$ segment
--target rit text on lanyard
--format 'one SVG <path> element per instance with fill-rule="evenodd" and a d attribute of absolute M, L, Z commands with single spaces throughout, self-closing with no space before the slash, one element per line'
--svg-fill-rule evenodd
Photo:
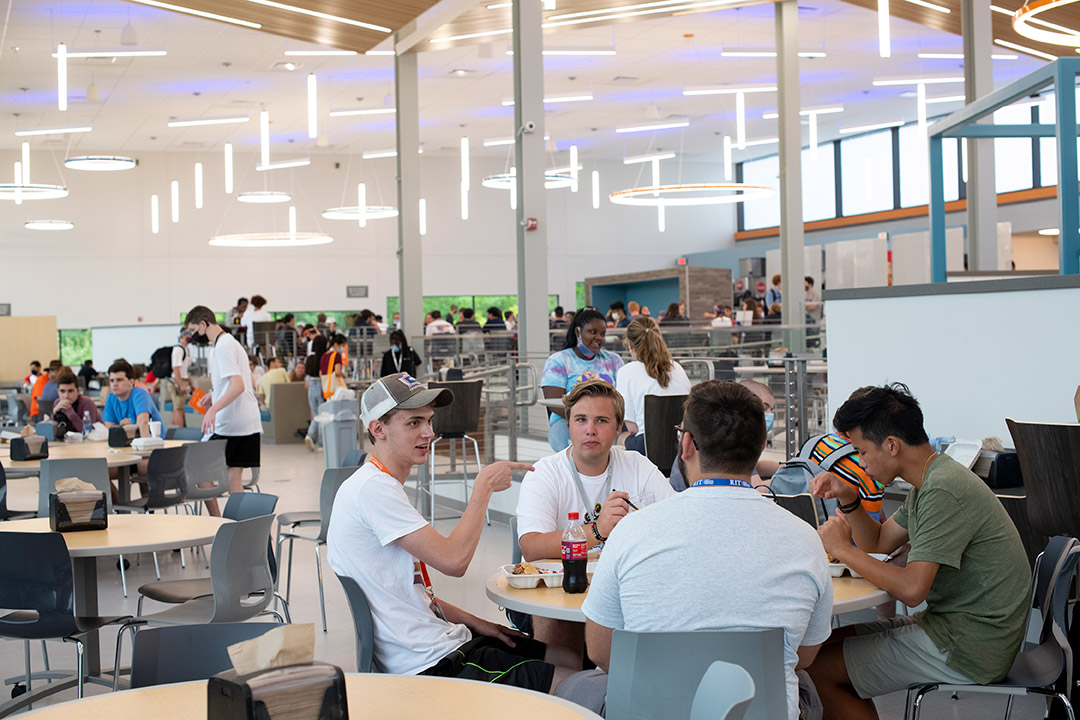
<path fill-rule="evenodd" d="M 690 487 L 705 487 L 714 486 L 737 487 L 749 489 L 754 489 L 750 483 L 741 480 L 721 478 L 706 478 L 693 483 Z"/>

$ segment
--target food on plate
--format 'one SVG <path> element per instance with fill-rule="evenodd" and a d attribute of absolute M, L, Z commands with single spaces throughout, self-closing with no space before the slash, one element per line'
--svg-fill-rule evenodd
<path fill-rule="evenodd" d="M 540 571 L 530 563 L 526 562 L 520 562 L 515 565 L 512 571 L 514 575 L 535 575 L 540 574 Z"/>

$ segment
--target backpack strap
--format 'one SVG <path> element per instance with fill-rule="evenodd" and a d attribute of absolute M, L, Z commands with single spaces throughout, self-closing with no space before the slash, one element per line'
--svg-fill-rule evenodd
<path fill-rule="evenodd" d="M 819 464 L 825 471 L 830 471 L 832 466 L 841 459 L 855 452 L 850 442 L 843 443 L 843 445 L 829 453 Z"/>
<path fill-rule="evenodd" d="M 826 435 L 817 435 L 812 437 L 804 443 L 799 452 L 794 459 L 798 459 L 810 462 L 813 462 L 812 457 L 812 451 L 816 446 Z"/>

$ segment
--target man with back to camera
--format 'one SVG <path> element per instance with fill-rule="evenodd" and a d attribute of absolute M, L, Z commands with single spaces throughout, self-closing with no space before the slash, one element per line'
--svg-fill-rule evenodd
<path fill-rule="evenodd" d="M 656 503 L 674 495 L 674 491 L 656 467 L 643 454 L 612 450 L 623 423 L 624 413 L 623 398 L 611 384 L 602 380 L 590 380 L 578 384 L 562 399 L 568 419 L 571 445 L 568 449 L 540 459 L 522 481 L 516 513 L 520 546 L 525 561 L 561 558 L 561 536 L 567 525 L 568 512 L 578 512 L 590 551 L 603 543 L 615 527 L 631 511 L 630 500 L 653 496 L 644 502 Z M 584 627 L 578 623 L 533 616 L 534 636 L 540 641 L 575 649 L 580 658 L 584 642 Z"/>
<path fill-rule="evenodd" d="M 902 506 L 881 525 L 865 512 L 853 487 L 831 476 L 819 476 L 810 484 L 813 495 L 837 499 L 842 507 L 818 532 L 828 553 L 911 608 L 927 602 L 927 609 L 916 614 L 852 626 L 835 632 L 810 671 L 820 694 L 827 718 L 858 720 L 878 718 L 872 698 L 920 683 L 988 684 L 1000 680 L 1009 669 L 1024 637 L 1029 603 L 1029 565 L 1018 534 L 1005 509 L 982 480 L 948 456 L 935 452 L 927 440 L 921 408 L 906 386 L 898 383 L 857 389 L 837 411 L 832 422 L 837 431 L 849 436 L 869 477 L 886 486 L 899 476 L 913 486 Z M 907 542 L 912 543 L 905 568 L 871 558 L 867 553 L 891 553 Z"/>
<path fill-rule="evenodd" d="M 471 308 L 461 308 L 459 311 L 459 320 L 455 326 L 456 332 L 460 334 L 478 333 L 482 332 L 482 327 L 476 320 L 474 316 L 474 310 Z"/>
<path fill-rule="evenodd" d="M 38 401 L 54 401 L 58 398 L 55 380 L 63 367 L 61 360 L 51 360 L 44 373 L 39 376 L 32 387 L 31 394 L 31 418 L 40 413 Z"/>
<path fill-rule="evenodd" d="M 503 318 L 502 312 L 499 308 L 492 306 L 487 309 L 487 319 L 482 331 L 486 333 L 497 331 L 507 331 L 507 326 Z"/>
<path fill-rule="evenodd" d="M 172 348 L 171 355 L 171 365 L 172 373 L 170 377 L 161 379 L 162 402 L 172 402 L 172 410 L 171 421 L 173 426 L 180 427 L 185 427 L 185 408 L 189 399 L 192 389 L 190 378 L 191 355 L 188 347 L 192 336 L 191 332 L 185 330 L 180 333 L 177 345 Z"/>
<path fill-rule="evenodd" d="M 430 314 L 431 320 L 425 327 L 425 336 L 431 336 L 441 334 L 452 334 L 457 333 L 453 325 L 442 318 L 441 312 L 437 310 L 433 310 Z"/>
<path fill-rule="evenodd" d="M 305 335 L 308 339 L 308 354 L 304 362 L 305 376 L 305 383 L 308 401 L 312 419 L 304 436 L 305 445 L 309 451 L 314 452 L 320 444 L 319 425 L 314 419 L 318 412 L 318 406 L 324 402 L 320 372 L 321 359 L 328 349 L 328 340 L 326 336 L 319 332 L 317 328 L 310 325 L 306 328 Z"/>
<path fill-rule="evenodd" d="M 191 330 L 197 338 L 204 336 L 213 349 L 209 367 L 212 386 L 211 395 L 203 399 L 204 405 L 210 403 L 200 426 L 204 434 L 212 434 L 210 439 L 224 439 L 226 443 L 225 451 L 230 493 L 244 492 L 242 473 L 244 468 L 260 467 L 262 425 L 258 405 L 255 398 L 248 357 L 240 343 L 218 325 L 213 312 L 205 306 L 197 305 L 190 310 L 184 321 L 185 328 Z"/>
<path fill-rule="evenodd" d="M 738 383 L 714 380 L 695 385 L 687 397 L 679 441 L 679 458 L 691 486 L 675 497 L 625 517 L 616 526 L 599 561 L 582 610 L 586 617 L 586 640 L 590 657 L 605 673 L 609 667 L 613 628 L 639 632 L 717 629 L 750 629 L 779 627 L 783 629 L 788 718 L 813 717 L 820 708 L 808 680 L 795 673 L 811 664 L 830 631 L 833 592 L 824 551 L 812 527 L 756 492 L 749 480 L 766 441 L 763 405 L 755 395 Z M 579 688 L 591 690 L 586 696 L 601 699 L 607 678 L 594 673 L 577 689 L 578 678 L 569 680 L 560 695 L 576 700 Z"/>
<path fill-rule="evenodd" d="M 427 565 L 448 575 L 462 577 L 470 564 L 479 541 L 491 494 L 511 487 L 511 469 L 532 469 L 527 464 L 497 462 L 478 471 L 466 508 L 453 531 L 445 538 L 416 511 L 403 488 L 414 467 L 426 463 L 434 435 L 432 424 L 434 409 L 454 401 L 449 389 L 429 390 L 406 372 L 382 377 L 367 389 L 361 399 L 361 417 L 373 447 L 369 461 L 341 485 L 336 497 L 327 536 L 327 560 L 337 574 L 353 578 L 368 597 L 374 624 L 374 657 L 379 670 L 399 674 L 420 674 L 495 682 L 551 693 L 570 671 L 563 666 L 569 654 L 562 648 L 548 647 L 515 631 L 481 619 L 436 597 L 428 579 Z"/>
<path fill-rule="evenodd" d="M 71 432 L 82 433 L 84 429 L 83 418 L 88 412 L 91 423 L 100 422 L 102 418 L 99 410 L 91 399 L 81 394 L 76 376 L 68 371 L 57 376 L 58 398 L 54 405 L 54 420 L 62 414 Z"/>

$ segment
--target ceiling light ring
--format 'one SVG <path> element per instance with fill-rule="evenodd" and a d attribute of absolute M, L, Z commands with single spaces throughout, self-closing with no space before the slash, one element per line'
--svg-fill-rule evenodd
<path fill-rule="evenodd" d="M 355 205 L 330 208 L 322 212 L 322 217 L 326 219 L 335 220 L 342 220 L 357 221 L 359 218 L 359 206 Z M 365 207 L 364 216 L 366 220 L 372 220 L 392 218 L 397 217 L 399 213 L 396 207 L 390 206 L 375 206 L 369 205 Z"/>
<path fill-rule="evenodd" d="M 1023 37 L 1040 42 L 1069 47 L 1080 47 L 1080 34 L 1038 29 L 1031 27 L 1030 23 L 1039 15 L 1048 10 L 1066 6 L 1079 0 L 1029 0 L 1013 14 L 1012 25 L 1013 30 Z"/>
<path fill-rule="evenodd" d="M 122 171 L 133 169 L 138 166 L 138 160 L 127 156 L 103 155 L 86 155 L 66 158 L 64 164 L 66 168 L 74 170 L 100 172 Z"/>
<path fill-rule="evenodd" d="M 62 186 L 45 184 L 25 184 L 3 183 L 0 187 L 0 200 L 15 200 L 17 196 L 23 201 L 32 200 L 60 199 L 68 196 L 69 192 L 67 188 Z"/>
<path fill-rule="evenodd" d="M 333 242 L 334 238 L 326 233 L 310 232 L 297 232 L 294 236 L 288 232 L 266 232 L 262 233 L 237 233 L 214 236 L 209 239 L 208 244 L 213 246 L 221 247 L 260 248 L 289 247 L 301 247 L 328 244 Z"/>
<path fill-rule="evenodd" d="M 272 204 L 289 202 L 292 198 L 290 193 L 282 191 L 251 191 L 249 192 L 243 192 L 237 195 L 237 201 L 250 204 Z"/>
<path fill-rule="evenodd" d="M 60 231 L 74 229 L 74 223 L 70 221 L 54 219 L 40 219 L 38 220 L 29 220 L 24 223 L 24 227 L 31 230 L 50 231 Z"/>
<path fill-rule="evenodd" d="M 772 196 L 776 192 L 769 187 L 739 183 L 697 183 L 673 185 L 630 188 L 611 193 L 608 198 L 613 204 L 636 206 L 661 207 L 715 205 L 735 203 Z M 712 192 L 717 194 L 694 197 L 665 198 L 663 194 L 684 193 L 691 192 Z M 727 195 L 719 193 L 732 193 Z"/>
<path fill-rule="evenodd" d="M 516 173 L 504 173 L 486 177 L 482 180 L 481 185 L 490 189 L 509 190 L 514 189 L 517 178 Z M 574 180 L 569 173 L 563 173 L 547 171 L 545 175 L 545 189 L 554 189 L 569 188 L 574 185 Z"/>

